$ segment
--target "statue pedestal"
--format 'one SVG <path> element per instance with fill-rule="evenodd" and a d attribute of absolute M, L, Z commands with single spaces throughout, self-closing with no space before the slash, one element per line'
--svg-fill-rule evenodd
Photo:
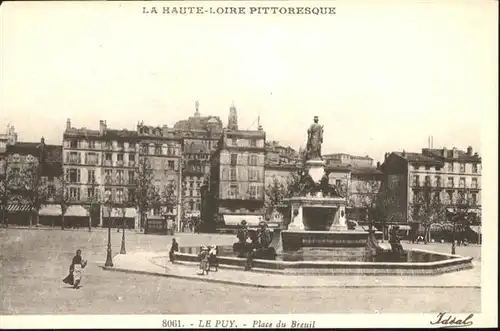
<path fill-rule="evenodd" d="M 306 168 L 310 177 L 312 178 L 315 183 L 319 183 L 325 173 L 325 161 L 324 161 L 320 159 L 316 159 L 314 160 L 307 160 L 305 164 L 305 168 Z"/>
<path fill-rule="evenodd" d="M 339 206 L 339 209 L 335 215 L 335 217 L 333 222 L 330 228 L 330 231 L 345 231 L 348 229 L 346 221 L 346 218 L 345 205 L 343 206 Z"/>

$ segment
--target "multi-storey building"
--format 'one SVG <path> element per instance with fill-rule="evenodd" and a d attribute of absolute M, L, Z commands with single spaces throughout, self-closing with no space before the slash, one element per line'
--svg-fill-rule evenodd
<path fill-rule="evenodd" d="M 381 167 L 388 187 L 394 189 L 399 199 L 399 209 L 396 216 L 400 222 L 407 222 L 417 215 L 411 215 L 417 211 L 410 206 L 417 204 L 419 192 L 429 187 L 442 202 L 450 207 L 454 206 L 460 196 L 467 199 L 472 207 L 471 212 L 481 207 L 481 158 L 477 153 L 473 153 L 472 147 L 468 147 L 466 152 L 454 148 L 450 150 L 445 148 L 441 149 L 422 149 L 422 153 L 394 152 L 386 153 L 384 162 Z"/>
<path fill-rule="evenodd" d="M 208 209 L 202 211 L 202 219 L 205 230 L 210 231 L 234 228 L 244 219 L 251 226 L 257 226 L 264 215 L 265 177 L 264 173 L 265 153 L 265 133 L 260 126 L 257 131 L 243 130 L 238 130 L 236 112 L 234 105 L 230 110 L 228 129 L 224 130 L 216 151 L 211 156 L 211 169 L 209 182 L 203 198 L 208 200 L 202 204 Z"/>
<path fill-rule="evenodd" d="M 346 165 L 350 165 L 354 167 L 373 167 L 373 158 L 366 156 L 357 156 L 344 153 L 337 153 L 335 154 L 329 154 L 323 155 L 323 159 L 324 159 L 327 165 L 341 164 Z"/>
<path fill-rule="evenodd" d="M 148 219 L 161 218 L 168 217 L 177 221 L 177 227 L 180 223 L 180 211 L 181 198 L 179 187 L 181 179 L 182 138 L 175 135 L 174 131 L 165 126 L 161 127 L 146 126 L 142 123 L 137 126 L 138 138 L 140 142 L 140 157 L 145 157 L 151 166 L 153 173 L 153 184 L 160 197 L 160 204 L 154 207 L 148 215 Z"/>
<path fill-rule="evenodd" d="M 276 141 L 272 141 L 270 142 L 266 142 L 266 164 L 272 165 L 281 164 L 296 164 L 299 160 L 299 155 L 297 151 L 290 147 L 286 147 L 282 146 Z"/>
<path fill-rule="evenodd" d="M 16 139 L 8 144 L 6 148 L 6 156 L 4 160 L 4 164 L 7 193 L 7 216 L 9 224 L 15 224 L 26 225 L 30 217 L 34 212 L 38 212 L 37 219 L 42 224 L 47 223 L 43 216 L 49 216 L 56 217 L 60 216 L 60 209 L 56 204 L 57 197 L 60 186 L 60 179 L 62 173 L 61 158 L 61 145 L 47 145 L 43 137 L 40 142 L 36 143 L 32 142 L 18 142 L 16 134 Z M 39 210 L 34 210 L 33 197 L 36 196 L 39 203 Z M 24 173 L 29 168 L 32 172 Z M 28 196 L 32 197 L 31 202 Z M 28 174 L 30 178 L 25 178 Z"/>
<path fill-rule="evenodd" d="M 223 125 L 219 117 L 215 116 L 201 116 L 199 110 L 199 102 L 195 103 L 196 108 L 194 116 L 190 117 L 186 120 L 176 122 L 173 129 L 175 132 L 176 136 L 182 137 L 183 143 L 182 163 L 183 195 L 182 209 L 184 210 L 183 216 L 187 219 L 200 217 L 201 195 L 201 188 L 204 178 L 210 171 L 210 154 L 214 152 L 221 137 Z"/>
<path fill-rule="evenodd" d="M 65 183 L 70 206 L 66 212 L 66 216 L 73 217 L 76 222 L 82 222 L 92 213 L 92 225 L 107 226 L 107 222 L 111 219 L 114 223 L 122 219 L 124 210 L 128 227 L 133 227 L 136 214 L 133 201 L 135 185 L 133 180 L 138 158 L 138 139 L 136 131 L 126 130 L 117 130 L 109 129 L 105 121 L 100 121 L 98 131 L 85 128 L 73 128 L 68 118 L 65 132 L 63 136 L 63 163 Z M 110 203 L 114 207 L 108 208 Z"/>

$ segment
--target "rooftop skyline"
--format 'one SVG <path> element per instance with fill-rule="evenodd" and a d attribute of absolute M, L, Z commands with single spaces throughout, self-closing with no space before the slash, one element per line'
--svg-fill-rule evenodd
<path fill-rule="evenodd" d="M 38 141 L 42 135 L 49 144 L 60 144 L 68 117 L 74 127 L 98 128 L 99 120 L 106 120 L 109 128 L 135 130 L 138 120 L 147 125 L 172 125 L 194 115 L 197 99 L 201 116 L 218 116 L 226 127 L 232 101 L 237 108 L 239 129 L 256 128 L 257 115 L 268 139 L 297 149 L 306 145 L 306 131 L 315 114 L 326 128 L 322 154 L 343 153 L 369 156 L 381 162 L 386 152 L 397 151 L 419 152 L 426 147 L 429 134 L 434 137 L 434 148 L 453 147 L 463 150 L 470 145 L 481 154 L 481 134 L 486 115 L 495 111 L 497 100 L 491 97 L 496 89 L 497 30 L 491 28 L 497 19 L 497 13 L 487 1 L 465 2 L 407 3 L 398 7 L 393 1 L 378 2 L 339 2 L 336 16 L 149 16 L 142 14 L 142 3 L 93 2 L 89 3 L 4 3 L 0 8 L 2 46 L 0 68 L 0 126 L 14 124 L 20 141 Z"/>

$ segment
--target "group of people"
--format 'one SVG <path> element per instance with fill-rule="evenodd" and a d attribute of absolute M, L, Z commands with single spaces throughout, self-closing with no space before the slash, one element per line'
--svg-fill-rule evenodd
<path fill-rule="evenodd" d="M 218 248 L 215 244 L 209 247 L 207 246 L 200 246 L 200 252 L 198 256 L 200 262 L 199 267 L 201 271 L 201 275 L 207 275 L 210 271 L 213 266 L 217 272 L 218 270 Z M 169 258 L 172 263 L 176 262 L 175 261 L 175 252 L 179 252 L 179 247 L 178 243 L 175 238 L 173 238 L 169 253 Z"/>
<path fill-rule="evenodd" d="M 259 228 L 255 231 L 250 231 L 246 221 L 243 219 L 237 233 L 238 242 L 234 246 L 234 250 L 239 252 L 242 257 L 246 257 L 246 261 L 245 270 L 251 270 L 253 264 L 253 260 L 258 253 L 262 253 L 264 255 L 274 255 L 272 254 L 267 254 L 271 244 L 272 238 L 271 233 L 266 222 L 262 220 L 259 224 Z"/>

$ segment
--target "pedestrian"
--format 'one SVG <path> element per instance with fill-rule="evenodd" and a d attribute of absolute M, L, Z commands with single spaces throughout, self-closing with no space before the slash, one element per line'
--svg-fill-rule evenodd
<path fill-rule="evenodd" d="M 218 259 L 217 254 L 218 256 L 218 248 L 216 245 L 212 245 L 209 252 L 209 269 L 213 266 L 215 269 L 215 271 L 218 271 L 218 265 L 219 267 Z"/>
<path fill-rule="evenodd" d="M 76 289 L 78 289 L 81 281 L 82 273 L 82 269 L 86 268 L 87 262 L 87 261 L 82 259 L 81 255 L 82 251 L 78 249 L 75 256 L 73 257 L 72 262 L 69 268 L 69 275 L 64 279 L 63 280 L 64 283 L 72 285 Z"/>
<path fill-rule="evenodd" d="M 169 253 L 169 257 L 171 262 L 174 263 L 175 259 L 175 255 L 174 253 L 179 251 L 179 247 L 177 242 L 175 238 L 173 238 L 172 241 L 171 247 Z"/>
<path fill-rule="evenodd" d="M 209 270 L 209 252 L 208 247 L 204 246 L 202 246 L 201 251 L 199 255 L 200 263 L 200 268 L 202 271 L 201 275 L 205 275 L 205 272 L 208 276 Z"/>

